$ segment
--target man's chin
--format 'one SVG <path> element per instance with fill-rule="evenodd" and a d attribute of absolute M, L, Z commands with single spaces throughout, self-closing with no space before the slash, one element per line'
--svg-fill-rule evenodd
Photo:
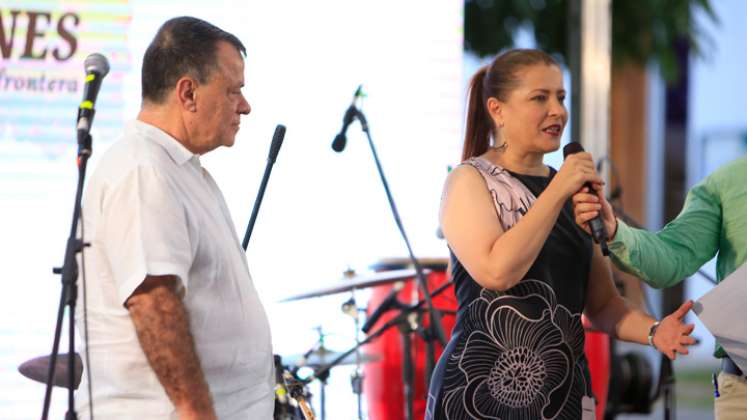
<path fill-rule="evenodd" d="M 235 143 L 235 137 L 230 137 L 232 138 L 225 139 L 221 144 L 226 147 L 232 147 Z"/>

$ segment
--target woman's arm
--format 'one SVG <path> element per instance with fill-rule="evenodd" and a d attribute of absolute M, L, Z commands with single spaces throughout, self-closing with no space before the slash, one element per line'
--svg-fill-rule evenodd
<path fill-rule="evenodd" d="M 602 255 L 598 247 L 594 245 L 594 250 L 588 284 L 585 313 L 594 328 L 605 332 L 621 340 L 644 344 L 648 344 L 648 334 L 655 320 L 641 310 L 632 308 L 625 299 L 618 294 L 613 282 L 608 260 Z M 687 346 L 694 344 L 695 340 L 690 335 L 694 328 L 694 324 L 684 324 L 683 319 L 692 306 L 692 301 L 687 301 L 676 311 L 662 319 L 653 337 L 653 345 L 661 352 L 671 359 L 675 359 L 677 353 L 688 354 Z"/>
<path fill-rule="evenodd" d="M 531 267 L 549 234 L 565 201 L 587 181 L 599 181 L 589 154 L 580 153 L 569 157 L 549 185 L 519 222 L 509 230 L 504 232 L 498 219 L 492 199 L 483 179 L 476 169 L 466 165 L 459 166 L 450 173 L 445 186 L 440 213 L 440 224 L 451 249 L 475 281 L 483 287 L 493 290 L 504 291 L 517 284 Z"/>

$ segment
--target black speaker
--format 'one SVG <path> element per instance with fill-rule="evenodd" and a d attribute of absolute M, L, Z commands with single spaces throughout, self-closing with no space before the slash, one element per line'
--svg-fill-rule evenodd
<path fill-rule="evenodd" d="M 653 386 L 653 369 L 646 356 L 638 352 L 633 351 L 620 355 L 614 355 L 611 363 L 611 367 L 608 397 L 605 413 L 605 420 L 613 420 L 617 414 L 626 413 L 635 413 L 646 414 L 650 413 L 654 399 Z"/>

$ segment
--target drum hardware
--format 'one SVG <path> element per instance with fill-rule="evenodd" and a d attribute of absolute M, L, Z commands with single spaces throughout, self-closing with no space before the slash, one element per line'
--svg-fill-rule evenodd
<path fill-rule="evenodd" d="M 301 368 L 316 368 L 327 365 L 338 357 L 341 353 L 330 350 L 325 347 L 321 348 L 315 347 L 305 353 L 298 355 L 292 355 L 284 357 L 287 366 L 290 366 L 290 370 L 296 375 Z M 356 355 L 352 353 L 335 365 L 337 366 L 350 365 L 356 365 Z M 360 355 L 360 363 L 363 364 L 379 360 L 379 356 L 362 353 Z"/>
<path fill-rule="evenodd" d="M 423 294 L 431 323 L 430 325 L 442 346 L 446 346 L 447 342 L 446 337 L 441 324 L 441 313 L 434 307 L 431 294 L 428 287 L 425 270 L 414 254 L 413 250 L 398 211 L 386 178 L 370 132 L 368 123 L 364 113 L 357 107 L 355 99 L 361 90 L 360 85 L 354 96 L 354 101 L 347 110 L 343 119 L 343 129 L 338 135 L 333 143 L 333 149 L 339 153 L 343 150 L 346 142 L 345 131 L 350 123 L 357 119 L 360 123 L 362 131 L 365 133 L 382 185 L 385 191 L 386 195 L 393 218 L 406 247 L 410 261 L 412 262 L 418 284 Z"/>
<path fill-rule="evenodd" d="M 342 312 L 354 319 L 356 334 L 356 345 L 344 353 L 335 353 L 326 349 L 318 342 L 303 355 L 297 356 L 291 372 L 295 375 L 302 366 L 314 367 L 314 372 L 306 378 L 299 379 L 307 384 L 315 380 L 320 380 L 321 420 L 326 418 L 326 401 L 325 388 L 330 369 L 335 366 L 345 364 L 356 364 L 356 369 L 351 375 L 351 386 L 358 403 L 358 418 L 363 419 L 362 399 L 363 383 L 365 376 L 362 372 L 361 364 L 374 360 L 375 355 L 360 353 L 360 348 L 378 337 L 394 325 L 406 331 L 401 333 L 408 338 L 403 355 L 403 377 L 409 385 L 407 411 L 412 413 L 415 390 L 414 385 L 414 362 L 413 332 L 431 341 L 436 341 L 438 334 L 429 323 L 423 321 L 427 299 L 417 301 L 417 293 L 414 294 L 415 304 L 409 305 L 391 302 L 388 308 L 382 308 L 381 313 L 389 309 L 399 309 L 399 314 L 371 334 L 364 340 L 359 339 L 360 327 L 359 313 L 354 294 L 357 289 L 394 284 L 412 280 L 418 271 L 410 269 L 399 269 L 365 275 L 358 275 L 348 272 L 335 284 L 284 298 L 281 302 L 285 302 L 346 292 L 351 292 L 351 297 L 340 305 Z M 447 282 L 430 292 L 431 296 L 439 294 L 451 286 L 452 282 Z M 435 360 L 428 360 L 426 364 L 426 380 L 430 379 Z M 435 357 L 434 343 L 426 340 L 427 352 L 431 359 Z M 425 267 L 424 272 L 430 274 L 429 267 Z M 396 294 L 390 300 L 396 300 Z M 445 312 L 454 313 L 453 309 Z M 443 311 L 443 307 L 436 310 Z"/>
<path fill-rule="evenodd" d="M 403 369 L 402 376 L 404 388 L 405 416 L 405 420 L 412 420 L 414 415 L 414 368 L 412 358 L 413 358 L 411 334 L 417 327 L 417 323 L 416 319 L 419 315 L 420 310 L 410 313 L 397 325 L 400 331 L 402 342 L 402 351 Z M 412 327 L 415 323 L 415 328 Z"/>
<path fill-rule="evenodd" d="M 422 308 L 426 303 L 426 299 L 421 299 L 416 304 L 410 305 L 403 305 L 400 309 L 400 313 L 370 334 L 365 339 L 346 351 L 338 355 L 330 362 L 317 368 L 311 376 L 302 380 L 307 384 L 315 380 L 319 380 L 323 385 L 326 380 L 331 369 L 356 352 L 362 347 L 374 340 L 391 328 L 395 326 L 405 325 L 409 328 L 410 324 L 409 317 L 415 312 L 424 310 Z M 430 293 L 431 296 L 436 296 L 444 291 L 454 283 L 450 281 L 443 284 Z M 410 360 L 410 366 L 409 370 L 412 371 L 412 363 Z M 322 405 L 322 413 L 324 413 L 324 405 Z M 411 352 L 407 351 L 403 354 L 408 354 Z M 407 373 L 403 371 L 403 376 Z M 322 402 L 324 397 L 322 392 Z M 324 414 L 321 418 L 324 419 Z"/>
<path fill-rule="evenodd" d="M 408 281 L 414 278 L 416 271 L 412 269 L 405 269 L 401 270 L 394 270 L 364 275 L 345 276 L 331 285 L 299 294 L 286 297 L 278 302 L 287 302 L 315 297 L 319 297 L 371 287 L 385 285 L 399 281 Z M 430 270 L 425 270 L 426 274 L 430 273 Z"/>
<path fill-rule="evenodd" d="M 351 297 L 341 305 L 341 308 L 343 313 L 352 317 L 354 322 L 355 340 L 356 344 L 355 359 L 355 369 L 351 375 L 351 384 L 352 392 L 356 395 L 358 418 L 359 420 L 363 420 L 362 397 L 363 381 L 364 377 L 361 370 L 360 335 L 360 323 L 359 314 L 360 310 L 357 306 L 355 298 L 355 288 L 351 292 Z"/>

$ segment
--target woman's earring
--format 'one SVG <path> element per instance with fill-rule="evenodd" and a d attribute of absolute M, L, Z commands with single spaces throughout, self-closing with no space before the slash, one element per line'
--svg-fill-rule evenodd
<path fill-rule="evenodd" d="M 504 138 L 504 140 L 502 144 L 495 147 L 495 149 L 499 150 L 500 151 L 504 151 L 506 150 L 508 146 L 505 136 L 500 136 Z M 504 123 L 500 121 L 499 125 L 499 129 L 501 129 L 504 127 Z"/>

